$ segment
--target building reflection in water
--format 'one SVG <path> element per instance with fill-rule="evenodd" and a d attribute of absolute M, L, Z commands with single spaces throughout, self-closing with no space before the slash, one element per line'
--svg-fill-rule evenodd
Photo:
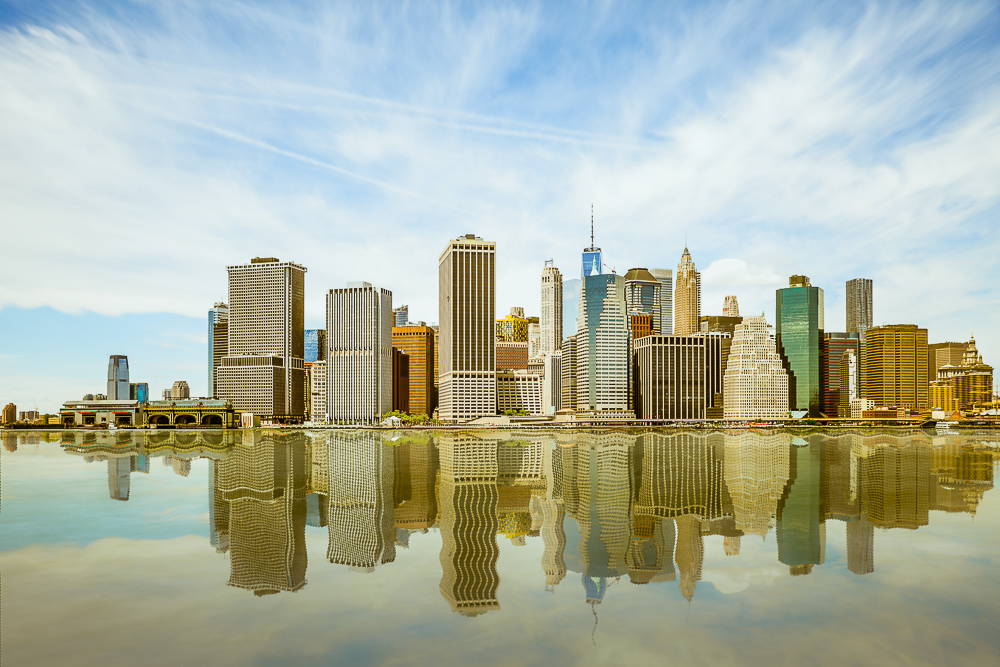
<path fill-rule="evenodd" d="M 260 594 L 299 590 L 306 582 L 305 526 L 327 528 L 329 561 L 365 572 L 394 561 L 413 535 L 440 530 L 440 592 L 453 610 L 470 617 L 498 609 L 500 537 L 519 547 L 541 538 L 540 585 L 553 592 L 571 572 L 580 576 L 583 601 L 596 606 L 623 577 L 636 586 L 675 581 L 683 598 L 692 601 L 703 572 L 706 536 L 721 536 L 724 555 L 738 557 L 743 535 L 765 538 L 774 529 L 778 559 L 794 575 L 806 575 L 825 562 L 827 520 L 846 523 L 847 570 L 859 576 L 875 572 L 875 529 L 917 529 L 930 523 L 932 510 L 974 514 L 986 491 L 992 489 L 996 450 L 959 436 L 848 433 L 797 437 L 745 431 L 730 433 L 563 434 L 529 433 L 513 438 L 487 433 L 418 433 L 338 432 L 312 435 L 276 432 L 219 432 L 59 433 L 66 451 L 90 462 L 107 462 L 109 497 L 128 501 L 132 473 L 150 473 L 150 459 L 160 457 L 176 474 L 187 475 L 195 458 L 209 459 L 208 498 L 211 546 L 231 557 L 230 584 Z M 4 449 L 16 456 L 20 445 L 39 443 L 38 434 L 3 434 Z"/>

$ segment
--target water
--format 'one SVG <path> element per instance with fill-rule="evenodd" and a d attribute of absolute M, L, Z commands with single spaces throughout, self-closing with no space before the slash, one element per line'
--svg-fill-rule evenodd
<path fill-rule="evenodd" d="M 3 665 L 235 665 L 562 664 L 687 665 L 995 664 L 1000 647 L 999 500 L 993 489 L 998 435 L 913 433 L 791 434 L 726 433 L 456 434 L 208 431 L 136 432 L 4 432 L 0 472 L 0 558 Z"/>

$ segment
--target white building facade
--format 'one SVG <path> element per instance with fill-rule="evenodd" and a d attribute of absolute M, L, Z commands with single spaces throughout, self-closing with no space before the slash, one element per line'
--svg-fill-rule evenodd
<path fill-rule="evenodd" d="M 724 378 L 724 419 L 737 419 L 781 418 L 788 415 L 788 377 L 777 352 L 775 342 L 765 318 L 761 316 L 744 318 L 742 323 L 736 325 Z"/>
<path fill-rule="evenodd" d="M 539 357 L 561 349 L 563 326 L 563 281 L 561 273 L 551 260 L 546 260 L 541 277 L 541 301 L 540 340 Z"/>
<path fill-rule="evenodd" d="M 577 410 L 603 411 L 630 410 L 631 377 L 630 338 L 631 327 L 626 307 L 624 277 L 613 274 L 584 276 L 577 328 Z"/>
<path fill-rule="evenodd" d="M 542 376 L 524 371 L 501 371 L 496 374 L 497 398 L 497 413 L 502 414 L 508 411 L 515 411 L 522 410 L 533 415 L 544 415 L 542 403 L 543 387 Z"/>
<path fill-rule="evenodd" d="M 544 358 L 543 385 L 542 400 L 544 413 L 552 415 L 562 408 L 562 350 L 546 354 Z"/>
<path fill-rule="evenodd" d="M 660 297 L 661 316 L 660 319 L 660 335 L 672 335 L 674 327 L 673 322 L 673 271 L 670 269 L 654 268 L 649 271 L 661 284 Z"/>
<path fill-rule="evenodd" d="M 322 423 L 328 423 L 329 417 L 327 410 L 328 404 L 327 384 L 328 378 L 327 360 L 313 362 L 310 377 L 310 418 L 313 422 Z"/>
<path fill-rule="evenodd" d="M 381 415 L 392 410 L 392 332 L 393 320 L 391 292 L 364 282 L 355 282 L 342 289 L 330 290 L 327 296 L 327 413 L 332 424 L 377 424 Z"/>
<path fill-rule="evenodd" d="M 840 363 L 840 402 L 838 406 L 838 416 L 842 418 L 852 417 L 851 407 L 854 400 L 858 398 L 858 357 L 854 350 L 848 349 L 842 356 Z"/>

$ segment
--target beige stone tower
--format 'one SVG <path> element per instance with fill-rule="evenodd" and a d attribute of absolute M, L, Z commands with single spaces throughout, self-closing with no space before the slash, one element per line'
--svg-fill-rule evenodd
<path fill-rule="evenodd" d="M 678 264 L 675 285 L 674 312 L 674 335 L 685 335 L 699 332 L 700 304 L 701 292 L 700 275 L 695 266 L 687 247 L 685 247 L 680 263 Z"/>

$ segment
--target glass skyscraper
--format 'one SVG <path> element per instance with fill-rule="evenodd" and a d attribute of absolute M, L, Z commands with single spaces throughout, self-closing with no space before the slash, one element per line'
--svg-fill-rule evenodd
<path fill-rule="evenodd" d="M 308 363 L 319 361 L 323 361 L 327 359 L 326 350 L 326 330 L 321 329 L 315 330 L 306 330 L 304 333 L 304 362 Z"/>
<path fill-rule="evenodd" d="M 822 408 L 820 356 L 825 325 L 824 318 L 824 294 L 821 288 L 811 286 L 808 277 L 796 275 L 790 278 L 790 287 L 776 290 L 776 345 L 789 376 L 789 410 L 807 410 L 810 416 L 818 416 Z"/>
<path fill-rule="evenodd" d="M 129 400 L 130 392 L 129 372 L 127 356 L 123 355 L 111 355 L 109 361 L 107 387 L 107 400 Z"/>

